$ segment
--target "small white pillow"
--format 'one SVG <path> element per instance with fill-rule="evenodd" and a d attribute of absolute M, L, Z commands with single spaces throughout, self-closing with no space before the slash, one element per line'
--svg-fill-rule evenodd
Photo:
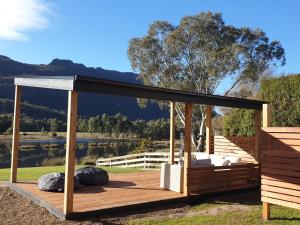
<path fill-rule="evenodd" d="M 230 164 L 235 163 L 240 163 L 241 162 L 241 158 L 240 157 L 232 156 L 225 156 L 225 159 L 230 161 Z"/>
<path fill-rule="evenodd" d="M 214 159 L 210 159 L 212 160 L 211 163 L 215 166 L 228 166 L 230 162 L 229 160 L 223 159 L 219 159 L 221 158 L 217 159 L 216 158 Z"/>
<path fill-rule="evenodd" d="M 209 157 L 211 160 L 218 160 L 225 159 L 225 156 L 222 155 L 210 154 Z"/>
<path fill-rule="evenodd" d="M 209 154 L 202 152 L 194 152 L 194 155 L 197 160 L 205 159 L 209 159 L 209 157 L 210 159 Z"/>

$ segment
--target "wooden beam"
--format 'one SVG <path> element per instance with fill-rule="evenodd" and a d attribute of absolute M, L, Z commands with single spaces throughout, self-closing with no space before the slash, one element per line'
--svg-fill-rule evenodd
<path fill-rule="evenodd" d="M 75 91 L 69 91 L 68 94 L 68 116 L 67 120 L 66 151 L 65 174 L 64 197 L 64 213 L 67 214 L 72 212 L 73 210 L 73 201 L 74 183 L 75 161 L 76 139 L 76 133 L 77 117 L 77 113 L 78 93 Z"/>
<path fill-rule="evenodd" d="M 271 115 L 272 115 L 271 106 L 270 104 L 263 104 L 263 127 L 270 127 L 271 125 L 272 118 Z"/>
<path fill-rule="evenodd" d="M 207 106 L 206 109 L 206 153 L 208 154 L 212 154 L 213 152 L 212 146 L 211 144 L 213 135 L 212 132 L 212 108 L 211 106 Z"/>
<path fill-rule="evenodd" d="M 20 120 L 21 102 L 21 86 L 16 85 L 15 87 L 15 91 L 14 110 L 13 129 L 12 142 L 11 162 L 11 173 L 10 182 L 13 183 L 17 182 L 17 173 L 18 161 L 19 141 Z"/>
<path fill-rule="evenodd" d="M 174 164 L 174 158 L 175 140 L 175 133 L 176 127 L 175 122 L 176 124 L 175 109 L 175 102 L 170 102 L 170 155 L 169 162 L 170 164 Z"/>
<path fill-rule="evenodd" d="M 262 111 L 263 116 L 262 119 L 263 120 L 262 125 L 264 127 L 270 127 L 271 125 L 271 119 L 272 121 L 271 114 L 271 105 L 269 104 L 263 104 Z M 264 202 L 263 203 L 263 214 L 262 216 L 263 220 L 267 220 L 270 219 L 270 203 Z"/>
<path fill-rule="evenodd" d="M 257 162 L 260 163 L 261 161 L 261 153 L 262 155 L 261 148 L 261 114 L 262 114 L 260 110 L 256 110 L 255 113 L 255 154 Z"/>
<path fill-rule="evenodd" d="M 263 215 L 262 216 L 263 220 L 267 220 L 270 219 L 270 204 L 266 202 L 263 202 Z"/>
<path fill-rule="evenodd" d="M 190 195 L 188 181 L 189 177 L 187 176 L 189 175 L 188 172 L 189 168 L 191 168 L 191 147 L 192 123 L 192 104 L 190 103 L 186 103 L 185 106 L 185 119 L 184 146 L 184 184 L 183 191 L 185 196 L 189 196 Z"/>

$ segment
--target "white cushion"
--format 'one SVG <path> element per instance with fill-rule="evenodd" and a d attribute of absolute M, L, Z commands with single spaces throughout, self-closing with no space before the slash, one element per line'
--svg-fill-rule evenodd
<path fill-rule="evenodd" d="M 236 156 L 225 156 L 225 159 L 230 161 L 230 164 L 235 163 L 240 163 L 241 162 L 241 158 Z"/>
<path fill-rule="evenodd" d="M 218 160 L 225 159 L 225 156 L 222 155 L 210 154 L 209 157 L 212 161 L 214 160 Z"/>
<path fill-rule="evenodd" d="M 230 162 L 230 161 L 225 159 L 219 158 L 220 159 L 216 158 L 213 158 L 215 159 L 211 159 L 211 163 L 215 166 L 228 166 Z"/>
<path fill-rule="evenodd" d="M 210 159 L 209 154 L 202 152 L 195 152 L 193 153 L 196 159 L 198 160 L 205 159 L 209 159 L 209 157 Z"/>

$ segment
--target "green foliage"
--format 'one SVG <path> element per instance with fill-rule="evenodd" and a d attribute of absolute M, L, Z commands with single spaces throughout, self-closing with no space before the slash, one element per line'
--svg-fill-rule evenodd
<path fill-rule="evenodd" d="M 3 133 L 7 131 L 12 125 L 12 115 L 10 114 L 0 114 L 0 133 Z"/>
<path fill-rule="evenodd" d="M 260 85 L 259 94 L 261 99 L 266 101 L 270 103 L 272 107 L 272 118 L 271 125 L 281 127 L 299 127 L 300 125 L 300 75 L 291 75 L 289 76 L 275 77 L 262 79 Z M 223 119 L 223 131 L 225 135 L 252 136 L 255 134 L 254 123 L 254 111 L 242 109 L 237 109 L 232 111 L 229 115 L 225 115 Z"/>
<path fill-rule="evenodd" d="M 284 51 L 281 45 L 278 41 L 270 41 L 264 32 L 258 28 L 254 30 L 246 27 L 238 28 L 231 25 L 226 25 L 220 13 L 203 12 L 194 16 L 187 16 L 181 19 L 180 24 L 176 26 L 164 21 L 157 21 L 150 25 L 147 34 L 140 38 L 134 38 L 129 42 L 128 55 L 133 69 L 139 72 L 139 78 L 143 80 L 145 84 L 150 85 L 159 86 L 203 93 L 213 93 L 221 80 L 239 71 L 238 79 L 257 80 L 259 75 L 272 63 L 285 63 Z"/>
<path fill-rule="evenodd" d="M 135 134 L 139 138 L 150 137 L 157 140 L 168 138 L 169 134 L 169 121 L 166 119 L 160 119 L 147 121 L 141 120 L 131 121 L 125 116 L 120 113 L 113 116 L 107 114 L 99 115 L 95 117 L 91 117 L 87 118 L 79 117 L 77 123 L 78 131 L 82 132 L 101 133 L 107 135 L 112 135 L 112 132 L 115 136 L 119 137 L 120 134 Z M 21 131 L 26 132 L 32 132 L 36 131 L 45 132 L 51 132 L 53 137 L 57 136 L 57 132 L 62 132 L 66 130 L 66 123 L 55 118 L 45 119 L 36 119 L 28 116 L 22 115 L 21 118 Z M 13 116 L 10 114 L 0 114 L 0 133 L 4 133 L 11 134 L 12 130 L 12 122 Z"/>
<path fill-rule="evenodd" d="M 5 133 L 8 134 L 12 134 L 13 133 L 13 129 L 11 125 L 6 131 Z"/>
<path fill-rule="evenodd" d="M 292 75 L 288 76 L 285 76 L 273 78 L 266 78 L 261 81 L 260 90 L 260 95 L 262 99 L 267 101 L 271 103 L 272 109 L 272 126 L 276 126 L 299 127 L 300 125 L 300 75 Z"/>
<path fill-rule="evenodd" d="M 66 113 L 63 111 L 58 110 L 49 108 L 44 106 L 35 105 L 27 102 L 22 102 L 21 105 L 21 110 L 23 114 L 33 117 L 37 119 L 50 118 L 56 118 L 60 120 L 65 120 L 66 118 Z M 11 114 L 13 113 L 14 105 L 14 100 L 10 99 L 0 98 L 0 113 L 3 114 Z"/>
<path fill-rule="evenodd" d="M 168 138 L 169 136 L 169 121 L 163 118 L 161 119 L 155 120 L 151 120 L 146 123 L 146 125 L 144 133 L 145 133 L 145 137 L 152 138 L 156 140 L 161 139 Z"/>
<path fill-rule="evenodd" d="M 42 161 L 41 166 L 61 166 L 65 164 L 65 158 L 63 157 L 57 157 L 53 158 L 46 158 Z"/>
<path fill-rule="evenodd" d="M 152 139 L 150 138 L 146 138 L 142 139 L 138 146 L 131 152 L 134 154 L 146 152 L 150 152 L 154 151 L 154 143 Z"/>
<path fill-rule="evenodd" d="M 254 119 L 254 110 L 239 109 L 235 109 L 229 114 L 224 116 L 222 121 L 223 123 L 223 133 L 224 135 L 233 136 L 254 136 L 255 134 Z"/>
<path fill-rule="evenodd" d="M 232 87 L 228 87 L 227 93 L 240 84 L 247 82 L 256 83 L 262 74 L 270 65 L 285 64 L 285 57 L 284 50 L 278 41 L 271 41 L 261 29 L 253 29 L 246 27 L 239 28 L 225 23 L 220 13 L 203 12 L 196 15 L 183 17 L 178 25 L 173 25 L 164 21 L 157 21 L 150 25 L 146 36 L 130 39 L 128 50 L 128 55 L 132 68 L 140 75 L 137 77 L 147 85 L 206 94 L 213 94 L 223 80 L 230 77 L 234 80 Z M 201 105 L 196 105 L 193 108 L 193 128 L 194 134 L 199 135 L 198 147 L 203 147 L 203 143 L 205 111 L 205 107 Z M 176 109 L 180 118 L 180 123 L 184 122 L 184 111 L 183 104 L 177 104 Z M 139 103 L 144 106 L 147 102 L 139 100 Z M 194 143 L 198 142 L 194 139 Z"/>

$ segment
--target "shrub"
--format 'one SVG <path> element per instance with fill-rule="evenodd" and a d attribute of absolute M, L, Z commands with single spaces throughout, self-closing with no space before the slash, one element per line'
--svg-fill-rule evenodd
<path fill-rule="evenodd" d="M 296 127 L 300 126 L 300 75 L 288 75 L 290 76 L 285 76 L 273 78 L 266 78 L 261 81 L 260 90 L 260 97 L 265 100 L 271 103 L 272 109 L 272 118 L 271 125 L 274 126 L 280 126 L 278 127 L 287 126 Z"/>
<path fill-rule="evenodd" d="M 6 130 L 6 134 L 12 134 L 13 132 L 13 128 L 11 126 Z"/>
<path fill-rule="evenodd" d="M 57 158 L 47 158 L 42 161 L 41 166 L 61 166 L 65 164 L 65 159 L 64 157 L 61 157 Z"/>
<path fill-rule="evenodd" d="M 132 152 L 134 154 L 146 152 L 150 152 L 154 151 L 154 141 L 150 138 L 145 138 L 141 140 L 139 144 Z"/>
<path fill-rule="evenodd" d="M 96 159 L 95 159 L 88 157 L 83 157 L 80 162 L 80 164 L 85 165 L 91 165 L 95 166 L 96 164 Z"/>
<path fill-rule="evenodd" d="M 229 114 L 224 116 L 222 121 L 223 125 L 223 134 L 229 136 L 253 136 L 255 135 L 254 116 L 254 110 L 239 109 L 235 109 Z"/>

